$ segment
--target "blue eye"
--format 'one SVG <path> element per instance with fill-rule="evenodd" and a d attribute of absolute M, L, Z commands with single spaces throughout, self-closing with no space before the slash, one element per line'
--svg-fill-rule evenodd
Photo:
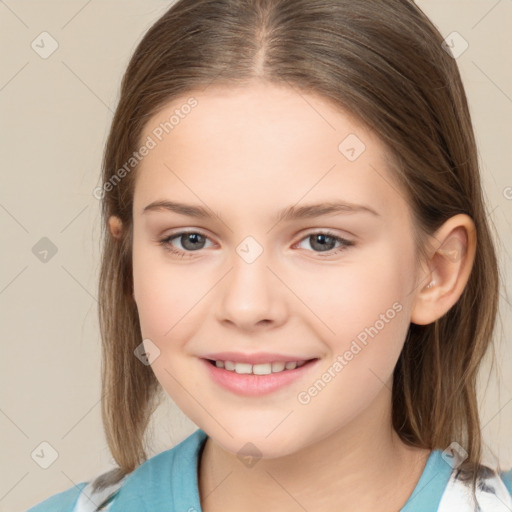
<path fill-rule="evenodd" d="M 159 241 L 164 248 L 171 253 L 182 258 L 185 257 L 193 257 L 193 252 L 198 252 L 203 249 L 207 240 L 209 240 L 207 236 L 195 231 L 188 232 L 180 232 L 169 236 Z M 343 238 L 325 230 L 308 234 L 301 239 L 299 243 L 309 239 L 313 239 L 313 243 L 310 243 L 310 247 L 320 249 L 312 251 L 322 256 L 324 252 L 326 256 L 332 256 L 345 250 L 349 247 L 355 245 L 352 241 Z M 176 248 L 172 243 L 175 239 L 180 240 L 183 249 Z M 334 247 L 339 244 L 337 248 Z"/>

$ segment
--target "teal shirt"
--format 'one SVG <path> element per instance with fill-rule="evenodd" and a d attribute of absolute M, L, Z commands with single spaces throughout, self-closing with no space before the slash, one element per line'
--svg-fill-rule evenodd
<path fill-rule="evenodd" d="M 201 512 L 198 488 L 197 468 L 199 455 L 207 437 L 205 432 L 199 429 L 178 445 L 149 459 L 128 475 L 119 492 L 108 509 L 109 512 Z M 436 512 L 452 471 L 451 467 L 442 457 L 441 450 L 433 450 L 430 455 L 423 472 L 413 492 L 400 512 Z M 81 491 L 88 483 L 83 482 L 74 487 L 51 497 L 26 512 L 72 512 Z M 510 494 L 512 494 L 512 470 L 500 474 Z"/>

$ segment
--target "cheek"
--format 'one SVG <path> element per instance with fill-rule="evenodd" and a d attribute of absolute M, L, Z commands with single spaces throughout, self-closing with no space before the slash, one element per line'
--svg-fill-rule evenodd
<path fill-rule="evenodd" d="M 167 256 L 164 249 L 152 247 L 146 248 L 135 245 L 133 252 L 133 264 L 134 298 L 137 305 L 142 332 L 145 337 L 163 339 L 173 335 L 173 331 L 178 327 L 184 327 L 193 315 L 189 315 L 191 308 L 204 292 L 203 288 L 197 280 L 191 279 L 190 273 L 184 273 L 178 265 L 172 265 L 166 260 Z"/>
<path fill-rule="evenodd" d="M 398 251 L 392 243 L 384 241 L 373 245 L 371 249 L 359 252 L 353 258 L 347 259 L 344 265 L 321 276 L 316 276 L 304 286 L 315 293 L 308 293 L 312 311 L 318 311 L 320 316 L 335 338 L 339 339 L 341 343 L 355 336 L 361 331 L 379 321 L 380 315 L 389 310 L 389 316 L 399 318 L 392 306 L 397 303 L 405 310 L 410 299 L 407 295 L 413 282 L 413 273 L 412 256 L 408 248 Z"/>
<path fill-rule="evenodd" d="M 412 254 L 406 250 L 398 253 L 392 244 L 386 242 L 364 257 L 359 264 L 350 265 L 345 272 L 341 273 L 338 280 L 332 279 L 330 286 L 330 294 L 328 300 L 323 299 L 323 303 L 328 305 L 328 313 L 326 323 L 332 332 L 329 337 L 324 338 L 329 348 L 330 356 L 323 371 L 329 371 L 337 376 L 331 390 L 355 386 L 360 394 L 370 396 L 377 391 L 392 373 L 402 347 L 410 321 L 410 299 L 408 295 L 413 278 Z M 319 297 L 317 307 L 322 303 Z M 335 360 L 339 362 L 334 369 Z"/>

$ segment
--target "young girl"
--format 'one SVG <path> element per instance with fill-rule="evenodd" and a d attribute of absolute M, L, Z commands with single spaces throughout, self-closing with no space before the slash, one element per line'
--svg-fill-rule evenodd
<path fill-rule="evenodd" d="M 512 472 L 484 466 L 476 393 L 477 374 L 492 337 L 498 303 L 497 261 L 483 202 L 475 142 L 466 97 L 450 46 L 418 7 L 407 0 L 178 0 L 153 26 L 138 45 L 123 79 L 121 95 L 106 147 L 102 186 L 93 192 L 102 201 L 105 239 L 100 282 L 100 320 L 103 344 L 103 419 L 108 443 L 118 468 L 46 500 L 30 511 L 192 512 L 243 511 L 503 511 L 512 510 Z M 150 417 L 166 392 L 200 429 L 175 447 L 147 460 L 143 437 Z"/>

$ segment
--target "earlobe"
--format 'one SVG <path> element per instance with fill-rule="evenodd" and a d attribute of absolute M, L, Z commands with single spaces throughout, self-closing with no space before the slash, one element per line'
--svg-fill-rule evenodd
<path fill-rule="evenodd" d="M 427 263 L 428 271 L 421 276 L 421 283 L 417 289 L 414 303 L 411 314 L 411 322 L 420 325 L 427 325 L 441 317 L 457 302 L 464 290 L 469 278 L 473 264 L 476 250 L 476 232 L 474 224 L 471 218 L 464 214 L 459 214 L 446 221 L 433 237 L 433 247 L 431 257 Z"/>
<path fill-rule="evenodd" d="M 108 220 L 108 224 L 110 232 L 114 238 L 119 239 L 121 238 L 122 232 L 122 223 L 121 219 L 117 216 L 111 215 Z"/>

